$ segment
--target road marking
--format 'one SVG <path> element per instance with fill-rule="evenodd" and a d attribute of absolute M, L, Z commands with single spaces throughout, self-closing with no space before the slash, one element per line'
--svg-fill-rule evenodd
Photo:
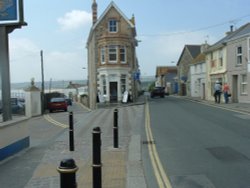
<path fill-rule="evenodd" d="M 61 123 L 53 119 L 50 115 L 46 114 L 45 113 L 44 117 L 46 120 L 54 125 L 58 126 L 62 128 L 68 128 L 68 125 L 64 124 Z"/>
<path fill-rule="evenodd" d="M 77 105 L 78 103 L 81 107 L 89 112 L 91 112 L 91 109 L 82 104 L 83 103 L 77 102 Z"/>
<path fill-rule="evenodd" d="M 162 164 L 159 158 L 157 150 L 155 146 L 155 144 L 148 144 L 149 153 L 155 176 L 156 176 L 156 178 L 159 188 L 172 188 L 170 181 L 166 174 L 166 173 L 163 168 Z M 146 102 L 145 109 L 145 125 L 147 140 L 150 141 L 154 141 L 151 128 L 150 121 L 150 115 L 148 102 Z"/>

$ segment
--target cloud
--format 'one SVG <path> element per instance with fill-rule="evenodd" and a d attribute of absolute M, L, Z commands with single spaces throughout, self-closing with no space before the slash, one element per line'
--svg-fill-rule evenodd
<path fill-rule="evenodd" d="M 32 41 L 26 38 L 10 38 L 9 46 L 10 48 L 10 67 L 11 81 L 12 83 L 25 82 L 30 82 L 31 78 L 35 78 L 35 82 L 41 81 L 41 61 L 40 48 Z M 75 50 L 66 52 L 57 50 L 58 51 L 51 51 L 44 49 L 43 53 L 44 75 L 45 81 L 54 80 L 72 80 L 87 79 L 87 71 L 81 68 L 86 67 L 86 53 L 83 53 L 82 50 Z"/>
<path fill-rule="evenodd" d="M 146 75 L 154 75 L 156 70 L 156 66 L 175 66 L 181 54 L 183 49 L 186 44 L 195 44 L 199 45 L 205 42 L 205 40 L 208 40 L 208 43 L 212 44 L 216 40 L 213 38 L 207 38 L 208 32 L 192 32 L 194 33 L 180 31 L 178 32 L 170 32 L 174 34 L 170 34 L 153 36 L 144 36 L 141 38 L 139 37 L 142 41 L 137 48 L 139 64 L 141 69 L 141 72 Z M 182 33 L 184 34 L 177 34 Z"/>
<path fill-rule="evenodd" d="M 65 31 L 66 30 L 73 30 L 78 28 L 89 24 L 90 22 L 91 24 L 92 15 L 89 13 L 84 11 L 76 10 L 72 10 L 72 11 L 67 13 L 62 17 L 58 18 L 57 21 L 61 27 L 61 29 Z"/>
<path fill-rule="evenodd" d="M 30 79 L 34 77 L 36 79 L 34 80 L 40 79 L 41 72 L 40 59 L 40 49 L 35 43 L 30 40 L 26 38 L 12 38 L 10 37 L 9 45 L 10 65 L 11 82 L 17 82 L 30 81 Z"/>
<path fill-rule="evenodd" d="M 45 80 L 51 80 L 49 79 L 56 80 L 77 80 L 87 78 L 86 71 L 84 72 L 82 68 L 86 65 L 83 64 L 86 62 L 86 58 L 83 54 L 82 51 L 64 52 L 60 51 L 55 51 L 45 54 L 44 60 L 45 60 L 44 66 Z"/>

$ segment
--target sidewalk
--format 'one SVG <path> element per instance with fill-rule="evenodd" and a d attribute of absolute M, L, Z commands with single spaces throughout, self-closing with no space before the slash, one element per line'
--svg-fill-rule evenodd
<path fill-rule="evenodd" d="M 250 103 L 232 103 L 230 102 L 226 104 L 227 103 L 221 102 L 220 104 L 216 103 L 213 101 L 209 101 L 201 99 L 197 97 L 180 96 L 180 97 L 185 99 L 190 100 L 197 102 L 204 103 L 206 104 L 215 106 L 223 108 L 232 110 L 250 114 Z"/>
<path fill-rule="evenodd" d="M 107 108 L 101 108 L 83 115 L 81 114 L 74 116 L 75 124 L 75 151 L 71 152 L 69 151 L 68 140 L 69 134 L 67 129 L 46 152 L 39 165 L 35 170 L 32 177 L 25 187 L 28 188 L 50 188 L 60 187 L 60 183 L 59 174 L 56 169 L 62 159 L 73 158 L 79 168 L 76 174 L 77 178 L 78 188 L 92 188 L 92 132 L 93 128 L 99 126 L 102 132 L 101 136 L 102 144 L 101 148 L 102 152 L 101 158 L 102 160 L 102 188 L 147 188 L 143 170 L 141 156 L 141 135 L 140 131 L 144 121 L 144 97 L 142 96 L 137 103 L 126 105 L 124 104 Z M 119 110 L 118 118 L 119 134 L 119 149 L 113 148 L 113 111 L 115 107 Z M 134 114 L 137 114 L 135 119 Z"/>

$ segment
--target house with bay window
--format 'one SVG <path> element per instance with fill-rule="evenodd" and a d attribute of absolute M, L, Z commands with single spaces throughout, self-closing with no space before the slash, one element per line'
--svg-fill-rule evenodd
<path fill-rule="evenodd" d="M 88 54 L 88 69 L 89 91 L 89 107 L 93 109 L 96 105 L 97 102 L 121 102 L 125 92 L 130 94 L 131 98 L 135 100 L 137 98 L 140 85 L 140 75 L 138 62 L 136 54 L 136 48 L 138 44 L 136 37 L 135 19 L 133 15 L 130 20 L 126 17 L 113 1 L 109 5 L 99 18 L 97 16 L 97 2 L 94 0 L 92 5 L 93 23 L 89 36 L 87 44 Z"/>

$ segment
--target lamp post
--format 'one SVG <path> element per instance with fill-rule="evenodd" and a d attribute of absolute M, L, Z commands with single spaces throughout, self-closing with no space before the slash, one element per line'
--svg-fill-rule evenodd
<path fill-rule="evenodd" d="M 41 111 L 43 115 L 44 113 L 44 72 L 43 57 L 43 50 L 40 51 L 41 61 L 41 75 L 42 79 L 41 92 L 41 109 L 42 107 Z"/>

